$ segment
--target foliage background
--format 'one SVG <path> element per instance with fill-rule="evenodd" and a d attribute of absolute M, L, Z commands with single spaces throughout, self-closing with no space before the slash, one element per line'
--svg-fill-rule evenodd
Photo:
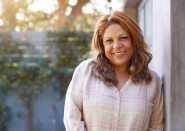
<path fill-rule="evenodd" d="M 24 105 L 26 110 L 27 124 L 27 130 L 32 130 L 32 122 L 33 104 L 33 99 L 40 94 L 44 90 L 50 88 L 55 91 L 59 92 L 59 93 L 62 98 L 65 94 L 68 85 L 72 76 L 73 72 L 75 68 L 80 62 L 88 57 L 88 51 L 89 51 L 92 34 L 91 32 L 79 32 L 65 31 L 57 32 L 47 32 L 45 38 L 41 40 L 45 44 L 39 44 L 33 45 L 33 43 L 29 43 L 26 39 L 12 37 L 11 32 L 0 33 L 0 44 L 2 48 L 0 48 L 0 82 L 1 92 L 3 92 L 5 96 L 12 93 L 16 95 L 20 100 L 21 99 Z M 39 48 L 39 50 L 35 50 Z"/>

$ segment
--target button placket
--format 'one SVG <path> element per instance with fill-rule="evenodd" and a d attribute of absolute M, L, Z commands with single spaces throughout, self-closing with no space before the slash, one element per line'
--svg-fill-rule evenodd
<path fill-rule="evenodd" d="M 116 94 L 115 108 L 114 113 L 114 125 L 115 129 L 114 130 L 116 131 L 117 122 L 120 109 L 120 100 L 121 96 L 119 91 L 117 89 L 115 94 Z"/>

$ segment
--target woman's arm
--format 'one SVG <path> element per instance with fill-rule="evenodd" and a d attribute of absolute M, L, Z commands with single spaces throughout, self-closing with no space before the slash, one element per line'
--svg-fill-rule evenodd
<path fill-rule="evenodd" d="M 164 117 L 163 114 L 163 93 L 162 82 L 159 78 L 158 80 L 157 89 L 156 95 L 154 99 L 154 104 L 152 112 L 152 115 L 150 120 L 149 131 L 163 131 L 163 122 L 164 124 L 163 117 Z"/>
<path fill-rule="evenodd" d="M 85 69 L 80 69 L 79 65 L 75 70 L 71 81 L 68 88 L 66 95 L 65 101 L 64 112 L 64 123 L 66 130 L 67 131 L 86 131 L 85 124 L 83 120 L 83 92 L 82 94 L 83 86 L 83 79 L 84 73 L 83 73 Z"/>

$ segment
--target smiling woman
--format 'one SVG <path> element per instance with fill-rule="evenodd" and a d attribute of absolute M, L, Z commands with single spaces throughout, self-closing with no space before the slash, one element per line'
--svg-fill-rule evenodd
<path fill-rule="evenodd" d="M 110 14 L 102 16 L 98 21 L 96 25 L 94 35 L 92 41 L 92 53 L 94 53 L 94 57 L 84 61 L 75 70 L 72 79 L 67 91 L 65 103 L 64 116 L 64 123 L 67 131 L 154 131 L 152 130 L 159 131 L 163 130 L 163 93 L 161 80 L 155 72 L 149 69 L 148 65 L 152 57 L 145 42 L 141 31 L 138 25 L 126 14 L 122 12 L 117 11 Z"/>

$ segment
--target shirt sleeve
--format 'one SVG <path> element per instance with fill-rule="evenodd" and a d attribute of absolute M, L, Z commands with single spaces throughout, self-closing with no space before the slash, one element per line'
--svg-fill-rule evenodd
<path fill-rule="evenodd" d="M 163 93 L 162 82 L 160 78 L 158 78 L 158 80 L 156 95 L 154 99 L 154 104 L 152 112 L 152 115 L 150 120 L 149 131 L 163 131 L 163 116 L 164 118 L 163 113 Z"/>
<path fill-rule="evenodd" d="M 82 114 L 83 106 L 83 95 L 82 91 L 83 85 L 83 74 L 84 69 L 80 69 L 82 68 L 78 66 L 75 70 L 71 81 L 67 90 L 65 101 L 64 112 L 64 117 L 63 119 L 66 130 L 67 131 L 86 131 L 85 124 L 83 120 L 83 112 Z"/>

